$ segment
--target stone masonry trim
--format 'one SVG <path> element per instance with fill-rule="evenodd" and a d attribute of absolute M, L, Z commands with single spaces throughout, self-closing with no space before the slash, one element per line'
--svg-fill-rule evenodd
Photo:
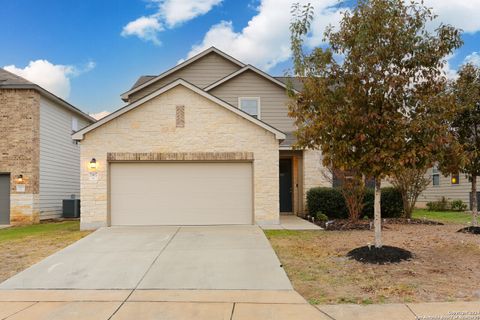
<path fill-rule="evenodd" d="M 107 161 L 111 162 L 120 161 L 254 161 L 254 156 L 252 152 L 183 152 L 161 153 L 129 153 L 124 152 L 120 153 L 107 153 Z"/>

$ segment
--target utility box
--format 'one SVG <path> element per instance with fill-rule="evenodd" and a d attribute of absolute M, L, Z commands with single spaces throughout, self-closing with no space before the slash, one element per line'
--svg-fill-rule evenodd
<path fill-rule="evenodd" d="M 65 218 L 79 218 L 80 216 L 80 199 L 67 199 L 63 200 L 63 210 L 62 217 Z"/>

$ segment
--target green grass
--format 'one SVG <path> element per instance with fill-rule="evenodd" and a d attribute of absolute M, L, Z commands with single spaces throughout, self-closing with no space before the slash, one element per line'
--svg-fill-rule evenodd
<path fill-rule="evenodd" d="M 64 222 L 48 223 L 44 223 L 32 225 L 13 227 L 8 228 L 4 229 L 0 229 L 0 242 L 8 240 L 17 240 L 28 237 L 35 236 L 41 237 L 45 235 L 51 235 L 57 233 L 68 233 L 72 232 L 79 231 L 79 221 L 62 221 Z"/>
<path fill-rule="evenodd" d="M 423 209 L 416 209 L 413 213 L 413 218 L 424 219 L 445 223 L 466 224 L 471 223 L 472 219 L 471 214 L 462 212 L 442 211 L 430 211 Z"/>

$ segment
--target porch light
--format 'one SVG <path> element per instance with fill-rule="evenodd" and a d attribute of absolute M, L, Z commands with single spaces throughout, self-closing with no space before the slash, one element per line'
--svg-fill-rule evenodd
<path fill-rule="evenodd" d="M 90 162 L 89 163 L 89 169 L 92 171 L 96 171 L 97 167 L 97 162 L 95 158 L 92 158 Z"/>
<path fill-rule="evenodd" d="M 17 181 L 15 182 L 19 184 L 23 183 L 24 179 L 23 181 L 23 175 L 21 174 L 19 175 L 17 175 L 15 181 Z"/>

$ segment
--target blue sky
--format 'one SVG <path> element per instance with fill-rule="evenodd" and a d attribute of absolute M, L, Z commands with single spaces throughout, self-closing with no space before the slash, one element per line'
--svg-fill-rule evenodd
<path fill-rule="evenodd" d="M 290 67 L 288 35 L 289 9 L 293 0 L 182 0 L 88 0 L 76 1 L 54 0 L 17 0 L 13 1 L 3 0 L 0 12 L 0 65 L 38 83 L 89 113 L 114 110 L 122 105 L 120 94 L 129 89 L 139 75 L 146 74 L 157 74 L 177 64 L 179 60 L 187 58 L 210 46 L 214 45 L 245 62 L 253 64 L 273 75 L 281 75 Z M 465 30 L 464 39 L 465 45 L 450 58 L 448 72 L 453 74 L 455 69 L 466 60 L 480 64 L 480 0 L 426 0 L 427 4 L 432 5 L 442 21 L 453 24 Z M 313 33 L 307 44 L 311 46 L 322 45 L 322 35 L 325 25 L 338 23 L 341 10 L 351 5 L 351 1 L 338 5 L 338 0 L 311 0 L 316 10 Z"/>

